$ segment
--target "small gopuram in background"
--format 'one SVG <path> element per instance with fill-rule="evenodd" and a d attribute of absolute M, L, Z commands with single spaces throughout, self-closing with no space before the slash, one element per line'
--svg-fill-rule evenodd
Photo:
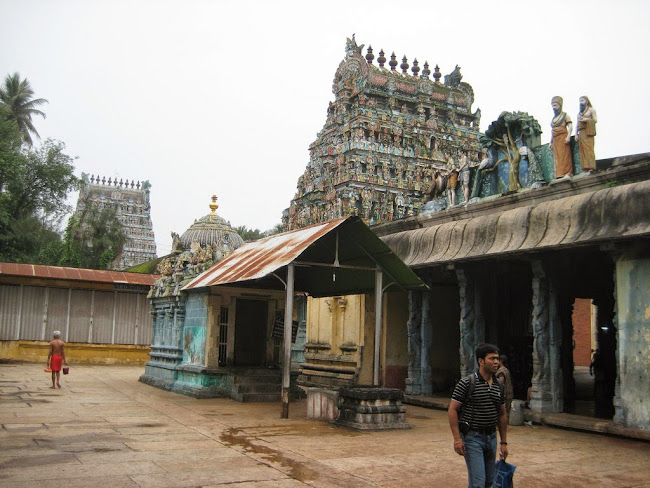
<path fill-rule="evenodd" d="M 209 214 L 198 219 L 180 236 L 172 232 L 172 253 L 160 261 L 158 268 L 159 277 L 148 294 L 153 306 L 153 337 L 149 362 L 141 381 L 154 386 L 199 396 L 214 396 L 206 366 L 218 366 L 220 348 L 213 349 L 214 357 L 206 358 L 206 324 L 208 320 L 204 295 L 190 296 L 180 288 L 243 244 L 243 240 L 224 218 L 217 214 L 217 196 L 213 195 Z M 209 317 L 216 325 L 228 322 L 228 313 L 223 311 L 220 317 Z M 221 346 L 228 347 L 227 327 L 221 327 L 225 334 L 218 339 Z M 195 327 L 198 321 L 203 327 Z M 221 359 L 225 361 L 225 350 Z"/>
<path fill-rule="evenodd" d="M 108 207 L 115 208 L 117 217 L 122 225 L 126 238 L 122 252 L 111 264 L 110 269 L 117 270 L 124 270 L 136 265 L 156 258 L 156 247 L 150 211 L 150 185 L 149 181 L 140 182 L 102 177 L 82 173 L 82 184 L 75 212 L 75 216 L 81 219 L 83 225 L 84 209 L 89 205 L 94 205 L 100 209 Z"/>
<path fill-rule="evenodd" d="M 368 47 L 365 57 L 353 37 L 347 40 L 345 57 L 336 71 L 332 88 L 336 99 L 328 106 L 326 123 L 310 147 L 310 159 L 304 174 L 299 178 L 296 193 L 283 217 L 285 229 L 292 230 L 316 223 L 350 215 L 359 215 L 366 223 L 377 224 L 419 214 L 423 199 L 429 192 L 437 173 L 446 173 L 466 160 L 475 165 L 480 161 L 479 129 L 480 110 L 472 111 L 474 94 L 471 86 L 463 81 L 459 65 L 443 79 L 437 64 L 432 70 L 426 61 L 422 68 L 416 58 L 410 65 L 405 55 L 400 65 L 394 53 L 387 59 L 382 49 L 376 61 L 372 47 Z"/>

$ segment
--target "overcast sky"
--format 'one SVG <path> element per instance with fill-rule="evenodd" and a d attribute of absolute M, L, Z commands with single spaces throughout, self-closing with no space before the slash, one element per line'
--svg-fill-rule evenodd
<path fill-rule="evenodd" d="M 650 111 L 650 2 L 644 0 L 538 1 L 489 1 L 485 0 L 385 2 L 321 1 L 138 1 L 0 0 L 0 77 L 17 71 L 31 82 L 37 97 L 48 98 L 47 120 L 35 120 L 40 136 L 65 141 L 69 155 L 76 156 L 75 171 L 150 182 L 153 221 L 159 256 L 171 251 L 171 231 L 184 232 L 196 218 L 208 214 L 211 194 L 218 194 L 219 214 L 235 225 L 266 230 L 279 223 L 295 192 L 297 181 L 309 160 L 308 149 L 325 122 L 333 77 L 345 54 L 345 39 L 355 33 L 357 42 L 398 56 L 439 65 L 443 75 L 460 65 L 464 81 L 472 85 L 483 131 L 503 111 L 527 111 L 542 124 L 544 142 L 550 138 L 551 96 L 564 96 L 566 111 L 575 119 L 580 95 L 589 96 L 598 114 L 596 156 L 602 158 L 650 151 L 648 115 Z"/>

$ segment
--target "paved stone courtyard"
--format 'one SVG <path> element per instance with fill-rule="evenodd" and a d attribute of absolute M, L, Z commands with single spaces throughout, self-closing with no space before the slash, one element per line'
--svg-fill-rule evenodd
<path fill-rule="evenodd" d="M 0 484 L 3 488 L 26 487 L 173 487 L 222 486 L 266 488 L 323 487 L 465 487 L 466 483 L 464 461 L 453 452 L 446 412 L 411 406 L 406 407 L 411 430 L 370 433 L 353 431 L 306 419 L 304 400 L 291 404 L 289 420 L 280 420 L 280 403 L 243 404 L 227 399 L 197 400 L 150 387 L 136 381 L 145 369 L 141 366 L 72 366 L 70 375 L 62 377 L 62 389 L 52 390 L 43 363 L 0 363 Z M 516 487 L 650 487 L 650 443 L 539 426 L 509 428 L 510 462 L 518 466 L 515 476 Z"/>

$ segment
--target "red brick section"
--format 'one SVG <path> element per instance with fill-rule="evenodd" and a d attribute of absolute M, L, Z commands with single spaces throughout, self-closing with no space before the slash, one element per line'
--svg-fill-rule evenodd
<path fill-rule="evenodd" d="M 574 304 L 572 318 L 574 333 L 573 337 L 575 346 L 573 352 L 574 366 L 589 366 L 591 359 L 591 300 L 576 298 Z"/>

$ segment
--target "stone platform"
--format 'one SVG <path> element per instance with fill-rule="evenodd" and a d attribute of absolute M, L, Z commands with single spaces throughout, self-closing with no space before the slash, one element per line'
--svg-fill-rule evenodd
<path fill-rule="evenodd" d="M 402 403 L 404 396 L 403 392 L 398 389 L 363 386 L 356 387 L 344 387 L 339 390 L 340 397 L 339 414 L 335 424 L 359 430 L 382 430 L 409 429 L 410 425 L 406 422 L 406 408 Z"/>

